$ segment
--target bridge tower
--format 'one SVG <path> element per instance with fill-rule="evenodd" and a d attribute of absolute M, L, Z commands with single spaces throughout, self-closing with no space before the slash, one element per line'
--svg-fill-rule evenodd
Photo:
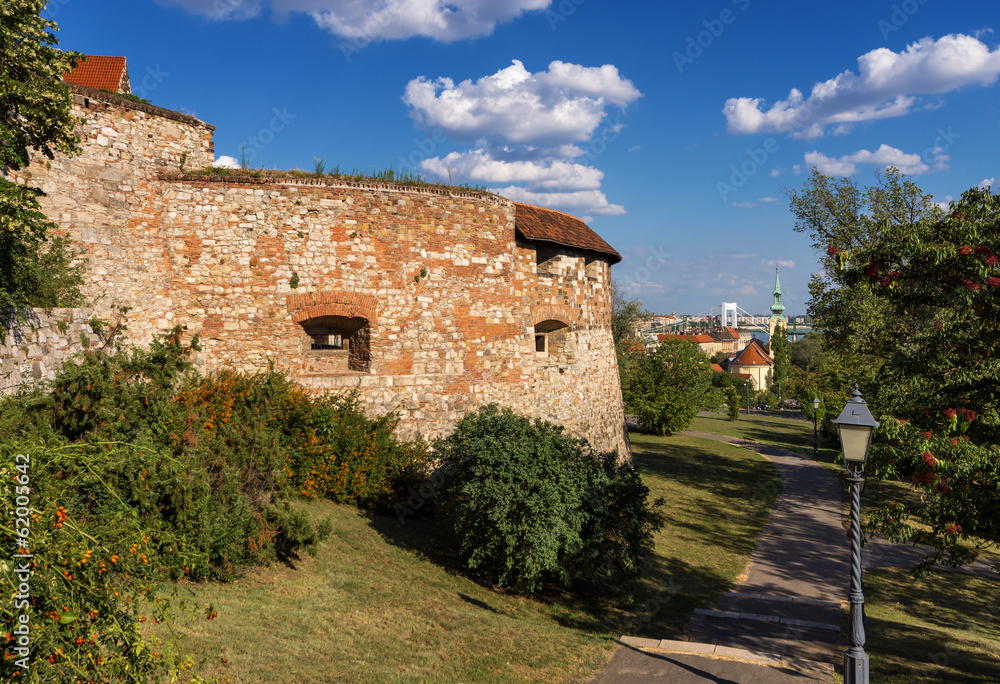
<path fill-rule="evenodd" d="M 731 303 L 723 302 L 721 305 L 722 314 L 721 319 L 722 328 L 732 327 L 734 329 L 738 327 L 738 321 L 737 316 L 738 308 L 737 303 Z M 732 325 L 730 326 L 728 322 L 729 318 L 727 314 L 732 313 Z"/>

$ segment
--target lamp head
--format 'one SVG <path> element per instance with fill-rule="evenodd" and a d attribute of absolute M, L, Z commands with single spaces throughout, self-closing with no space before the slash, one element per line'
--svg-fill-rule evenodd
<path fill-rule="evenodd" d="M 843 454 L 846 461 L 862 465 L 866 462 L 870 448 L 873 431 L 879 424 L 874 418 L 863 399 L 856 385 L 851 397 L 838 417 L 834 422 L 838 425 Z"/>
<path fill-rule="evenodd" d="M 820 404 L 821 403 L 819 398 L 817 397 L 813 399 L 812 404 L 814 408 L 814 410 L 818 411 Z"/>

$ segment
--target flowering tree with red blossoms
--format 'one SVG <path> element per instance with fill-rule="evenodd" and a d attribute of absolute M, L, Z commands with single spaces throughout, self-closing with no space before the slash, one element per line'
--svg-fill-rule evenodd
<path fill-rule="evenodd" d="M 1000 254 L 1000 197 L 986 188 L 968 190 L 944 215 L 929 210 L 911 222 L 861 216 L 859 221 L 870 223 L 848 247 L 830 242 L 826 247 L 826 282 L 814 283 L 810 312 L 814 311 L 833 350 L 852 362 L 866 400 L 881 424 L 876 433 L 868 469 L 877 478 L 905 478 L 921 493 L 915 503 L 891 502 L 868 516 L 867 531 L 883 533 L 896 540 L 929 544 L 935 548 L 922 567 L 938 563 L 958 565 L 974 560 L 980 549 L 1000 543 Z"/>

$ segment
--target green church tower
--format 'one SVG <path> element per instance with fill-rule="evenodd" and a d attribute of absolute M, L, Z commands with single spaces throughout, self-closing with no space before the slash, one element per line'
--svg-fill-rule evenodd
<path fill-rule="evenodd" d="M 769 327 L 769 337 L 773 337 L 775 328 L 780 325 L 787 327 L 787 317 L 783 314 L 785 307 L 781 301 L 781 292 L 779 278 L 779 270 L 776 265 L 776 270 L 775 285 L 773 295 L 774 299 L 770 309 L 772 314 L 768 321 Z"/>

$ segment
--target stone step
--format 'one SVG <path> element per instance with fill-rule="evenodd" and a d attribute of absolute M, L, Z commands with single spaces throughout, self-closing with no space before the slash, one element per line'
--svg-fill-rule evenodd
<path fill-rule="evenodd" d="M 782 597 L 766 597 L 759 595 L 728 593 L 719 600 L 716 606 L 717 610 L 726 612 L 772 616 L 787 620 L 796 620 L 835 625 L 839 625 L 843 613 L 839 603 L 821 601 L 789 599 Z"/>
<path fill-rule="evenodd" d="M 832 668 L 833 659 L 840 639 L 839 632 L 815 627 L 771 621 L 720 617 L 710 614 L 696 614 L 692 619 L 683 637 L 689 641 L 721 645 L 777 655 L 784 659 L 816 662 Z"/>

